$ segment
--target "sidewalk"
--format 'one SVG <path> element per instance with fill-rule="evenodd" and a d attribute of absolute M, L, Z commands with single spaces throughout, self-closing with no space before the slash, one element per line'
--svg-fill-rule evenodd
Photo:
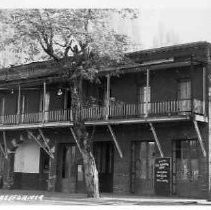
<path fill-rule="evenodd" d="M 101 194 L 100 199 L 88 198 L 87 199 L 86 194 L 72 194 L 56 192 L 37 191 L 21 190 L 0 190 L 0 203 L 3 204 L 17 204 L 15 203 L 22 204 L 26 203 L 29 204 L 39 204 L 44 205 L 42 204 L 63 205 L 120 205 L 211 205 L 211 203 L 204 199 L 189 199 L 170 197 L 149 197 L 133 195 L 132 194 L 128 195 L 106 194 Z"/>

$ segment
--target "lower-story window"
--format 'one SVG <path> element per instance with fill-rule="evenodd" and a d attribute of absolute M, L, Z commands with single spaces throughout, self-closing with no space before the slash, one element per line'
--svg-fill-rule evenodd
<path fill-rule="evenodd" d="M 178 141 L 175 143 L 176 148 L 174 156 L 175 156 L 176 164 L 177 179 L 182 180 L 190 180 L 194 181 L 198 180 L 199 170 L 199 154 L 200 154 L 198 142 L 195 140 L 191 140 L 189 141 Z"/>
<path fill-rule="evenodd" d="M 200 183 L 199 177 L 202 177 L 200 173 L 201 173 L 201 169 L 200 168 L 202 167 L 200 155 L 201 153 L 199 144 L 197 140 L 193 139 L 194 140 L 177 140 L 173 142 L 173 193 L 178 195 L 185 196 L 189 196 L 196 195 L 200 193 Z"/>

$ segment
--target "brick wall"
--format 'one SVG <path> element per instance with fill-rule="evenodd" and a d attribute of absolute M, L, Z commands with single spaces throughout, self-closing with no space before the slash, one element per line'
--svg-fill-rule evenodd
<path fill-rule="evenodd" d="M 122 125 L 118 126 L 112 126 L 123 153 L 123 158 L 121 159 L 116 149 L 115 148 L 114 163 L 114 178 L 113 189 L 114 193 L 121 193 L 125 194 L 130 192 L 130 175 L 131 165 L 131 141 L 154 141 L 151 131 L 147 125 L 131 125 L 125 126 Z M 177 123 L 167 124 L 163 123 L 154 125 L 163 150 L 165 156 L 170 157 L 172 156 L 172 140 L 198 139 L 192 122 L 187 122 L 185 123 Z M 207 178 L 208 174 L 207 159 L 200 155 L 200 163 L 201 175 L 199 183 L 200 187 L 200 195 L 206 198 L 208 185 Z M 207 140 L 207 126 L 200 123 L 200 128 L 203 140 Z M 95 137 L 98 141 L 107 139 L 108 140 L 112 140 L 108 133 L 105 132 L 104 135 L 96 134 Z M 159 152 L 157 155 L 159 156 Z"/>
<path fill-rule="evenodd" d="M 114 165 L 113 188 L 113 193 L 125 194 L 130 193 L 130 188 L 131 180 L 130 182 L 131 170 L 131 141 L 154 141 L 152 133 L 148 124 L 118 125 L 112 126 L 114 132 L 116 136 L 123 154 L 123 158 L 120 158 L 118 152 L 114 145 Z M 193 122 L 189 122 L 161 123 L 155 123 L 154 125 L 163 150 L 165 156 L 172 156 L 172 140 L 191 139 L 198 139 L 194 128 Z M 59 143 L 75 143 L 68 128 L 61 129 L 57 128 L 58 129 L 45 129 L 45 136 L 50 139 L 50 147 L 56 146 L 55 147 L 54 159 L 50 159 L 49 175 L 48 180 L 48 191 L 56 191 L 57 171 L 57 151 Z M 208 186 L 208 168 L 207 159 L 200 155 L 201 159 L 201 175 L 199 184 L 201 189 L 200 193 L 205 196 L 207 194 Z M 93 137 L 94 141 L 113 141 L 110 133 L 106 126 L 100 126 L 96 127 L 96 131 Z M 12 173 L 10 173 L 12 164 L 9 167 L 9 161 L 5 165 L 5 172 L 4 176 L 8 175 L 8 178 L 4 178 L 4 188 L 10 188 L 13 182 L 12 177 Z M 208 127 L 206 123 L 199 123 L 200 130 L 205 144 L 206 150 L 208 145 L 207 138 L 208 140 Z M 11 157 L 10 161 L 13 161 Z M 90 132 L 92 129 L 90 127 Z"/>

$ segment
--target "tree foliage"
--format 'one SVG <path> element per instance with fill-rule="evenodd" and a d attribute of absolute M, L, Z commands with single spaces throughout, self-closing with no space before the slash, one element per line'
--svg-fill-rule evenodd
<path fill-rule="evenodd" d="M 2 41 L 4 44 L 3 48 L 10 45 L 19 54 L 23 54 L 27 61 L 32 61 L 38 59 L 52 59 L 56 62 L 60 63 L 62 67 L 68 67 L 68 76 L 70 80 L 71 92 L 71 105 L 73 121 L 73 129 L 78 140 L 77 144 L 82 156 L 84 167 L 85 178 L 87 189 L 87 193 L 89 197 L 99 197 L 98 173 L 96 167 L 95 161 L 91 149 L 91 140 L 87 131 L 80 113 L 82 106 L 82 79 L 94 80 L 97 72 L 102 68 L 107 66 L 121 64 L 128 61 L 124 57 L 124 52 L 126 51 L 129 41 L 127 37 L 114 31 L 109 21 L 112 14 L 117 13 L 124 18 L 135 18 L 137 12 L 129 9 L 123 10 L 115 10 L 107 9 L 103 10 L 95 9 L 82 9 L 78 10 L 68 9 L 59 10 L 51 9 L 36 9 L 28 10 L 18 9 L 16 10 L 5 10 L 1 11 L 1 20 L 5 28 L 4 33 L 8 35 Z"/>
<path fill-rule="evenodd" d="M 74 57 L 78 69 L 82 70 L 80 73 L 90 75 L 90 72 L 94 72 L 104 66 L 119 64 L 123 59 L 123 55 L 131 41 L 125 35 L 119 34 L 113 30 L 110 20 L 111 16 L 116 13 L 122 16 L 122 18 L 136 18 L 138 13 L 136 10 L 126 9 L 122 10 L 110 9 L 64 9 L 60 10 L 52 9 L 32 9 L 28 10 L 22 9 L 18 9 L 14 10 L 1 10 L 1 18 L 4 28 L 5 38 L 1 41 L 6 46 L 11 48 L 17 55 L 24 55 L 24 60 L 18 60 L 24 63 L 36 60 L 42 60 L 53 59 L 57 61 L 65 60 L 71 57 Z M 80 59 L 80 63 L 76 62 Z"/>

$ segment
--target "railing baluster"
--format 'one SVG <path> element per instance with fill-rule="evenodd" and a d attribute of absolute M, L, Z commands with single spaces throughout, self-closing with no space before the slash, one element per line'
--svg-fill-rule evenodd
<path fill-rule="evenodd" d="M 197 114 L 203 114 L 203 102 L 197 99 L 192 100 L 188 99 L 182 100 L 174 100 L 164 101 L 150 102 L 148 105 L 149 108 L 148 111 L 149 114 L 153 114 L 153 116 L 168 115 L 174 115 L 183 113 L 194 112 Z M 41 112 L 35 113 L 21 113 L 19 117 L 18 114 L 5 115 L 0 117 L 0 124 L 24 124 L 37 123 L 42 122 L 42 118 L 44 117 L 45 123 L 50 122 L 72 121 L 72 112 L 71 108 L 66 110 L 60 110 L 46 111 L 45 113 Z M 109 117 L 113 118 L 124 119 L 122 118 L 146 117 L 145 113 L 147 112 L 146 108 L 145 103 L 131 104 L 123 103 L 125 104 L 119 104 L 115 105 L 115 104 L 110 105 L 109 110 Z M 104 106 L 100 106 L 96 105 L 91 107 L 82 107 L 81 112 L 76 114 L 81 114 L 82 119 L 87 120 L 96 120 L 105 119 L 106 110 Z M 192 108 L 192 102 L 193 104 L 193 111 Z M 20 121 L 17 120 L 20 119 Z"/>

